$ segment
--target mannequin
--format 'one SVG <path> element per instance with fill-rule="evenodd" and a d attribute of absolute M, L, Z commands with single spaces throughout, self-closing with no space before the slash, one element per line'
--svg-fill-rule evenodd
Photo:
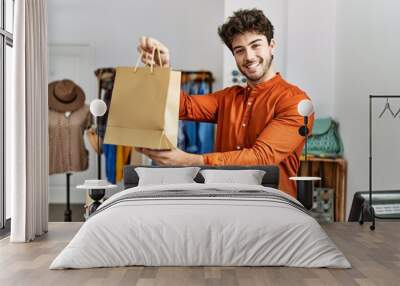
<path fill-rule="evenodd" d="M 71 80 L 65 79 L 60 81 L 55 81 L 49 84 L 48 91 L 49 115 L 49 174 L 66 173 L 67 179 L 67 207 L 64 216 L 65 221 L 71 221 L 71 212 L 69 206 L 69 180 L 72 172 L 85 171 L 88 167 L 88 152 L 85 146 L 84 141 L 83 134 L 92 124 L 92 118 L 88 105 L 85 105 L 85 96 L 83 90 Z"/>

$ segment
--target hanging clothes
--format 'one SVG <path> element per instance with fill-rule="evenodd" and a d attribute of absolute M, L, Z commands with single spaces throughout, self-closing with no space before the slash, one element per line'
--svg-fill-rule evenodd
<path fill-rule="evenodd" d="M 123 178 L 123 169 L 125 165 L 129 164 L 130 160 L 130 156 L 132 151 L 132 147 L 109 144 L 103 144 L 103 151 L 105 158 L 106 176 L 108 181 L 114 184 L 120 182 Z"/>
<path fill-rule="evenodd" d="M 215 127 L 213 123 L 202 122 L 198 122 L 198 140 L 197 142 L 199 154 L 210 153 L 214 151 L 214 141 Z M 210 92 L 207 83 L 203 81 L 199 83 L 199 88 L 197 94 L 202 95 L 206 94 Z"/>
<path fill-rule="evenodd" d="M 106 104 L 107 106 L 107 110 L 105 114 L 103 116 L 99 117 L 99 135 L 103 140 L 105 135 L 108 118 L 108 114 L 111 101 L 112 92 L 112 88 L 111 90 L 105 90 L 104 97 L 103 95 L 103 100 Z"/>
<path fill-rule="evenodd" d="M 49 174 L 83 171 L 88 169 L 88 151 L 85 146 L 83 134 L 92 124 L 92 117 L 87 104 L 73 112 L 69 112 L 63 113 L 52 110 L 49 110 L 48 118 L 49 124 Z"/>
<path fill-rule="evenodd" d="M 118 182 L 122 180 L 123 176 L 123 169 L 125 165 L 129 164 L 132 147 L 119 145 L 117 146 L 116 155 L 116 182 Z"/>
<path fill-rule="evenodd" d="M 116 71 L 114 68 L 100 68 L 95 71 L 96 78 L 98 78 L 99 88 L 99 93 L 98 98 L 102 99 L 106 104 L 107 108 L 106 112 L 103 116 L 99 117 L 99 136 L 104 139 L 108 118 L 108 114 L 110 106 L 113 88 Z"/>
<path fill-rule="evenodd" d="M 199 149 L 198 148 L 198 140 L 197 136 L 198 132 L 198 123 L 194 121 L 184 121 L 184 128 L 183 128 L 185 136 L 185 151 L 191 153 L 198 153 Z M 197 93 L 197 88 L 196 83 L 192 81 L 188 81 L 185 86 L 184 90 L 187 91 L 188 94 L 192 95 Z"/>
<path fill-rule="evenodd" d="M 207 123 L 183 120 L 179 122 L 182 127 L 182 133 L 178 132 L 178 147 L 183 150 L 189 153 L 201 154 L 213 152 L 214 148 L 214 130 L 215 128 L 213 123 Z M 196 73 L 190 72 L 186 75 L 183 71 L 182 82 L 182 90 L 191 95 L 199 95 L 211 92 L 209 82 L 210 78 L 205 78 L 205 72 L 200 72 Z M 199 76 L 201 76 L 201 80 Z"/>
<path fill-rule="evenodd" d="M 116 145 L 108 144 L 103 144 L 103 151 L 105 158 L 105 163 L 106 175 L 107 179 L 110 183 L 115 184 L 116 182 L 116 151 L 117 147 Z"/>
<path fill-rule="evenodd" d="M 104 144 L 103 147 L 105 159 L 106 176 L 108 181 L 115 184 L 122 180 L 123 176 L 123 167 L 130 163 L 130 157 L 133 147 L 108 144 Z M 95 74 L 99 81 L 99 98 L 103 99 L 107 106 L 107 110 L 105 114 L 101 117 L 99 117 L 99 135 L 103 140 L 105 135 L 108 119 L 108 114 L 111 102 L 112 94 L 116 72 L 115 68 L 100 68 L 95 71 Z"/>
<path fill-rule="evenodd" d="M 181 120 L 179 120 L 178 131 L 178 140 L 177 144 L 178 148 L 182 150 L 186 150 L 186 143 L 184 129 L 184 122 Z"/>

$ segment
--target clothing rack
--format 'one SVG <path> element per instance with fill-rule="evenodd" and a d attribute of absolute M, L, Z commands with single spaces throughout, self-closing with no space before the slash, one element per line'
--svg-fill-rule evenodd
<path fill-rule="evenodd" d="M 373 206 L 372 193 L 373 195 L 372 184 L 372 168 L 373 164 L 372 155 L 372 101 L 375 99 L 384 99 L 388 100 L 390 98 L 396 98 L 400 99 L 400 95 L 369 95 L 369 202 L 367 207 L 366 204 L 363 204 L 361 215 L 359 223 L 362 224 L 364 223 L 364 212 L 368 213 L 371 216 L 372 222 L 369 229 L 374 230 L 375 228 L 375 218 L 382 219 L 400 219 L 400 217 L 383 217 L 376 214 Z M 400 190 L 392 190 L 395 191 L 400 191 Z"/>
<path fill-rule="evenodd" d="M 181 84 L 183 84 L 189 81 L 199 82 L 202 81 L 206 82 L 208 85 L 209 91 L 211 94 L 212 90 L 212 85 L 215 80 L 212 74 L 212 72 L 203 70 L 199 70 L 201 71 L 181 71 Z"/>
<path fill-rule="evenodd" d="M 184 151 L 191 153 L 202 154 L 211 152 L 214 150 L 215 132 L 215 125 L 211 123 L 199 122 L 183 120 L 179 122 L 178 141 L 178 147 Z M 190 71 L 184 69 L 181 73 L 181 87 L 183 91 L 187 92 L 188 95 L 202 95 L 212 93 L 212 85 L 215 80 L 212 74 L 212 72 L 204 70 Z"/>

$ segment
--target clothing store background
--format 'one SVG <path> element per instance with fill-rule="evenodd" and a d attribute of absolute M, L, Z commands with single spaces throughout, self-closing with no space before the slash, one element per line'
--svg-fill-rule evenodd
<path fill-rule="evenodd" d="M 318 117 L 333 116 L 340 124 L 340 130 L 345 146 L 345 156 L 349 163 L 348 176 L 347 210 L 348 214 L 354 192 L 368 189 L 368 145 L 359 143 L 368 141 L 368 94 L 373 93 L 398 93 L 400 89 L 398 77 L 400 38 L 390 36 L 400 34 L 400 19 L 396 16 L 400 8 L 400 2 L 392 0 L 375 1 L 371 0 L 328 0 L 324 1 L 312 0 L 232 0 L 216 1 L 212 0 L 194 1 L 171 0 L 139 1 L 122 0 L 115 4 L 104 0 L 70 1 L 50 0 L 48 4 L 50 68 L 49 80 L 56 77 L 58 70 L 66 69 L 78 71 L 73 75 L 65 75 L 74 80 L 85 90 L 87 102 L 97 97 L 96 80 L 92 73 L 96 68 L 133 65 L 137 57 L 136 46 L 140 36 L 145 35 L 157 38 L 166 43 L 170 49 L 173 68 L 185 70 L 211 70 L 215 79 L 213 91 L 231 85 L 231 71 L 236 68 L 231 52 L 224 47 L 217 34 L 217 27 L 238 8 L 261 8 L 271 20 L 275 27 L 275 36 L 278 45 L 275 54 L 275 65 L 284 78 L 304 89 L 313 100 Z M 50 202 L 65 202 L 64 177 L 50 179 Z M 72 185 L 82 183 L 84 179 L 96 177 L 96 160 L 93 150 L 88 146 L 90 153 L 90 170 L 73 176 Z M 389 177 L 384 181 L 380 181 L 376 188 L 395 187 L 398 183 L 389 171 L 398 169 L 396 163 L 391 161 L 375 168 L 388 170 Z M 379 138 L 385 135 L 392 138 L 391 142 L 399 142 L 400 133 L 388 128 L 380 131 Z M 82 201 L 83 192 L 71 191 L 71 202 Z M 376 179 L 383 175 L 376 171 Z M 57 61 L 52 61 L 52 56 L 56 55 Z M 397 152 L 390 145 L 387 149 Z"/>

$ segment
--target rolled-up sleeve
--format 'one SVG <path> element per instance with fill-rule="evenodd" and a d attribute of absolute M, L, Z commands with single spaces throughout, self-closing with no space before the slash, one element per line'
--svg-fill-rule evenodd
<path fill-rule="evenodd" d="M 182 91 L 181 90 L 180 98 L 179 119 L 188 120 L 209 122 L 216 123 L 218 114 L 219 97 L 223 95 L 224 91 L 217 92 L 203 95 L 189 95 Z"/>
<path fill-rule="evenodd" d="M 205 165 L 259 165 L 278 164 L 301 146 L 303 146 L 305 141 L 303 136 L 299 135 L 299 129 L 304 123 L 304 118 L 298 114 L 297 105 L 300 100 L 305 98 L 304 93 L 283 103 L 275 118 L 271 120 L 258 136 L 252 147 L 233 151 L 209 153 L 203 155 Z M 313 114 L 309 119 L 308 124 L 308 129 L 311 130 L 314 118 Z"/>

